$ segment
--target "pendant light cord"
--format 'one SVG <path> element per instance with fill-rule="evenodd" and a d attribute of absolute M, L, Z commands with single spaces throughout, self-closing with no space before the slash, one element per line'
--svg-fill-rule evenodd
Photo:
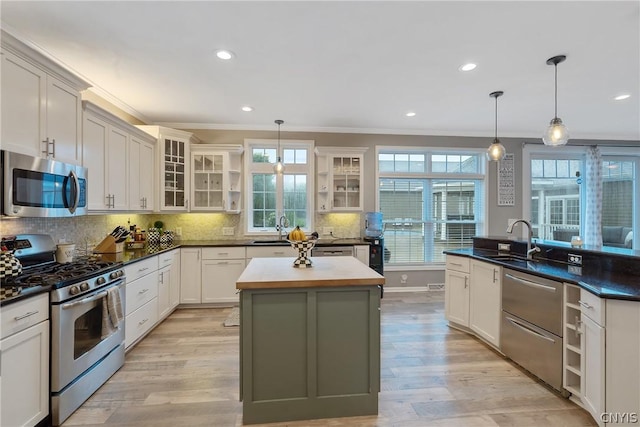
<path fill-rule="evenodd" d="M 556 120 L 558 116 L 557 113 L 557 63 L 554 64 L 555 74 L 555 86 L 554 91 L 555 95 L 554 100 L 555 100 L 554 105 L 554 112 Z"/>
<path fill-rule="evenodd" d="M 497 137 L 498 119 L 498 98 L 496 95 L 495 100 L 495 139 L 497 142 Z"/>

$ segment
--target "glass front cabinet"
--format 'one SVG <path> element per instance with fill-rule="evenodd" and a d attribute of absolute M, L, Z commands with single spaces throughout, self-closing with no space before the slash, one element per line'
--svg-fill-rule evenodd
<path fill-rule="evenodd" d="M 158 142 L 159 164 L 160 172 L 159 177 L 157 211 L 190 211 L 189 188 L 190 167 L 189 160 L 190 144 L 200 142 L 192 133 L 158 126 L 137 126 L 141 129 L 157 138 Z"/>
<path fill-rule="evenodd" d="M 192 173 L 191 180 L 191 211 L 223 211 L 231 213 L 240 213 L 241 177 L 241 154 L 243 150 L 241 146 L 194 144 L 191 148 L 191 169 Z"/>
<path fill-rule="evenodd" d="M 337 147 L 316 147 L 317 163 L 317 208 L 320 213 L 347 211 L 363 211 L 363 163 L 365 148 L 355 147 L 351 148 Z"/>

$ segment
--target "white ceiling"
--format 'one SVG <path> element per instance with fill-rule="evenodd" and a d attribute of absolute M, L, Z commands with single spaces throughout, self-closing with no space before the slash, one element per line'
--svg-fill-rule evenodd
<path fill-rule="evenodd" d="M 629 140 L 640 140 L 640 1 L 495 1 L 432 1 L 204 2 L 1 1 L 2 28 L 28 41 L 94 84 L 96 91 L 117 100 L 120 106 L 147 122 L 185 128 L 242 129 L 276 129 L 274 119 L 284 119 L 283 131 L 294 130 L 435 135 L 492 136 L 494 131 L 494 101 L 488 94 L 499 89 L 506 93 L 499 100 L 499 136 L 539 138 L 553 116 L 554 70 L 545 60 L 561 53 L 568 59 L 558 66 L 558 113 L 570 130 L 572 138 Z M 232 49 L 236 56 L 232 62 L 221 62 L 213 53 L 220 48 Z M 457 68 L 468 61 L 479 64 L 473 72 L 461 73 Z M 613 97 L 622 93 L 632 94 L 626 101 L 613 101 Z M 256 109 L 248 114 L 239 109 L 248 104 Z M 417 112 L 415 117 L 404 116 L 409 110 Z"/>

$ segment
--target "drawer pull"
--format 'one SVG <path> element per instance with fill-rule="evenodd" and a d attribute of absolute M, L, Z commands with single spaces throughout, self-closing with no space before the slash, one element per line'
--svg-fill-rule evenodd
<path fill-rule="evenodd" d="M 218 255 L 228 255 L 228 253 L 226 252 L 218 252 Z"/>
<path fill-rule="evenodd" d="M 143 320 L 138 323 L 138 326 L 141 326 L 145 324 L 149 319 L 147 318 Z"/>
<path fill-rule="evenodd" d="M 23 315 L 14 317 L 14 320 L 17 321 L 21 320 L 28 317 L 32 316 L 40 312 L 38 311 L 32 311 L 34 312 L 29 312 Z"/>
<path fill-rule="evenodd" d="M 545 285 L 531 281 L 529 280 L 514 276 L 510 274 L 505 274 L 505 277 L 507 277 L 524 285 L 532 287 L 551 292 L 556 292 L 556 288 L 552 286 Z"/>
<path fill-rule="evenodd" d="M 275 250 L 274 255 L 282 255 L 285 253 L 281 251 L 276 251 Z"/>
<path fill-rule="evenodd" d="M 588 304 L 588 303 L 581 300 L 578 301 L 578 302 L 580 306 L 581 306 L 587 309 L 592 309 L 593 307 L 592 305 Z"/>
<path fill-rule="evenodd" d="M 455 266 L 462 267 L 462 264 L 460 263 L 449 262 L 449 264 Z"/>
<path fill-rule="evenodd" d="M 146 267 L 139 269 L 138 272 L 143 272 L 149 269 L 148 267 Z"/>
<path fill-rule="evenodd" d="M 149 289 L 147 288 L 144 289 L 138 292 L 139 295 L 143 294 L 149 291 Z"/>

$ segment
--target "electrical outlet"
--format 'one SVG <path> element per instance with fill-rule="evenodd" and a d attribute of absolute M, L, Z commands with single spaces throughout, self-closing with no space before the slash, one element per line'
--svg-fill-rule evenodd
<path fill-rule="evenodd" d="M 568 256 L 568 262 L 571 264 L 582 266 L 582 256 L 580 255 L 573 254 L 569 253 Z"/>
<path fill-rule="evenodd" d="M 175 231 L 177 236 L 182 236 L 182 227 L 176 227 Z"/>
<path fill-rule="evenodd" d="M 223 227 L 223 235 L 226 236 L 233 236 L 235 231 L 234 227 Z"/>
<path fill-rule="evenodd" d="M 581 275 L 582 275 L 582 266 L 570 265 L 568 267 L 568 273 L 580 276 Z"/>
<path fill-rule="evenodd" d="M 498 251 L 510 252 L 510 244 L 506 243 L 498 243 Z"/>
<path fill-rule="evenodd" d="M 323 227 L 323 235 L 331 235 L 333 232 L 333 227 Z"/>

